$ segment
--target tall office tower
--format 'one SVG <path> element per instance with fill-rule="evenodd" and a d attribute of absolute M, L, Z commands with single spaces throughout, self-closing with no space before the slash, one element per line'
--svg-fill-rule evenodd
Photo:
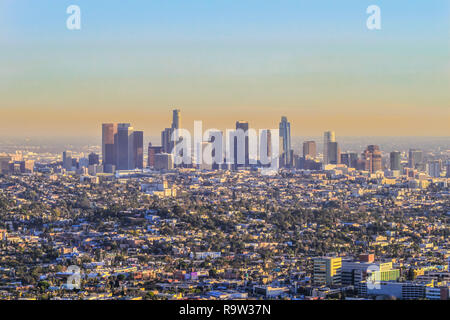
<path fill-rule="evenodd" d="M 100 163 L 99 159 L 99 155 L 93 152 L 88 155 L 89 166 L 90 165 L 98 165 Z"/>
<path fill-rule="evenodd" d="M 180 110 L 178 109 L 174 109 L 173 112 L 172 129 L 180 129 L 181 127 L 181 119 Z"/>
<path fill-rule="evenodd" d="M 316 157 L 316 145 L 315 141 L 305 141 L 303 144 L 303 157 L 305 158 L 309 157 L 307 158 L 315 159 Z"/>
<path fill-rule="evenodd" d="M 350 159 L 350 166 L 351 168 L 355 168 L 357 167 L 358 159 L 359 161 L 358 156 L 358 154 L 354 152 L 350 152 L 349 154 L 348 152 Z"/>
<path fill-rule="evenodd" d="M 391 152 L 390 153 L 390 169 L 393 170 L 397 170 L 397 171 L 401 170 L 401 153 L 397 151 L 393 151 Z"/>
<path fill-rule="evenodd" d="M 155 164 L 154 166 L 155 170 L 169 170 L 173 169 L 173 156 L 172 154 L 164 153 L 160 153 L 155 155 Z"/>
<path fill-rule="evenodd" d="M 67 170 L 71 170 L 72 168 L 73 163 L 72 156 L 72 152 L 70 151 L 64 151 L 63 154 L 63 168 L 65 168 Z"/>
<path fill-rule="evenodd" d="M 314 266 L 313 281 L 315 285 L 326 285 L 328 286 L 341 285 L 342 281 L 341 279 L 342 267 L 342 259 L 339 257 L 323 257 L 319 258 L 314 258 Z"/>
<path fill-rule="evenodd" d="M 328 157 L 327 155 L 328 163 L 329 164 L 339 164 L 341 156 L 340 155 L 340 150 L 339 146 L 337 142 L 329 142 L 327 148 Z"/>
<path fill-rule="evenodd" d="M 165 128 L 163 132 L 162 130 L 161 137 L 161 143 L 162 149 L 164 153 L 172 153 L 174 146 L 174 142 L 172 141 L 172 137 L 173 129 L 171 128 Z"/>
<path fill-rule="evenodd" d="M 102 124 L 102 161 L 103 165 L 111 165 L 109 166 L 115 165 L 116 159 L 114 140 L 114 138 L 117 133 L 117 124 L 113 123 L 108 123 L 106 124 Z"/>
<path fill-rule="evenodd" d="M 118 123 L 117 133 L 115 137 L 116 155 L 117 160 L 116 161 L 116 170 L 127 170 L 132 169 L 134 163 L 133 144 L 133 127 L 128 123 Z"/>
<path fill-rule="evenodd" d="M 441 173 L 442 165 L 442 161 L 440 160 L 434 160 L 429 162 L 428 163 L 428 173 L 430 177 L 436 177 L 434 178 L 440 177 Z"/>
<path fill-rule="evenodd" d="M 409 168 L 416 168 L 422 164 L 423 162 L 423 154 L 422 150 L 414 149 L 410 149 L 409 152 L 408 164 Z"/>
<path fill-rule="evenodd" d="M 281 121 L 279 124 L 279 135 L 281 139 L 282 143 L 281 154 L 281 165 L 285 167 L 292 167 L 293 164 L 292 157 L 293 154 L 291 146 L 291 131 L 290 124 L 287 120 L 287 117 L 283 116 L 282 118 L 281 116 Z"/>
<path fill-rule="evenodd" d="M 265 131 L 264 129 L 264 140 L 265 138 L 267 148 L 266 152 L 267 152 L 266 154 L 269 159 L 272 157 L 272 138 L 271 131 L 270 129 L 266 129 Z"/>
<path fill-rule="evenodd" d="M 329 164 L 328 149 L 328 144 L 331 142 L 336 142 L 335 137 L 335 132 L 333 131 L 328 131 L 324 133 L 324 137 L 323 156 L 323 163 L 325 164 Z"/>
<path fill-rule="evenodd" d="M 378 145 L 369 145 L 366 149 L 362 154 L 362 158 L 365 162 L 365 170 L 370 171 L 368 172 L 373 173 L 382 169 L 382 157 L 381 152 Z"/>
<path fill-rule="evenodd" d="M 163 146 L 152 146 L 152 143 L 149 143 L 148 147 L 148 151 L 147 166 L 153 168 L 155 165 L 155 155 L 163 152 L 162 147 Z"/>
<path fill-rule="evenodd" d="M 143 169 L 143 131 L 134 131 L 133 134 L 133 147 L 132 145 L 133 151 L 133 157 L 132 157 L 134 161 L 133 166 L 131 169 Z"/>
<path fill-rule="evenodd" d="M 259 154 L 260 164 L 264 167 L 270 167 L 270 166 L 272 162 L 272 139 L 271 130 L 267 129 L 261 130 L 261 132 L 259 146 Z"/>
<path fill-rule="evenodd" d="M 348 152 L 350 153 L 345 153 L 341 154 L 341 164 L 345 164 L 347 167 L 352 168 L 357 168 L 358 154 L 353 152 Z"/>
<path fill-rule="evenodd" d="M 178 109 L 173 109 L 172 123 L 170 128 L 165 128 L 161 133 L 161 141 L 162 151 L 165 153 L 172 153 L 175 151 L 174 148 L 176 146 L 176 142 L 179 142 L 180 140 L 177 136 L 174 142 L 172 139 L 172 135 L 175 131 L 177 129 L 181 129 L 181 119 L 180 110 Z"/>
<path fill-rule="evenodd" d="M 249 166 L 249 140 L 248 133 L 249 125 L 247 121 L 237 121 L 236 124 L 236 131 L 241 130 L 242 130 L 245 136 L 244 139 L 244 150 L 239 150 L 238 136 L 234 136 L 234 164 L 235 168 L 245 166 L 245 167 Z M 238 161 L 238 151 L 241 155 L 243 151 L 244 153 L 244 164 L 239 164 Z"/>
<path fill-rule="evenodd" d="M 351 166 L 350 154 L 348 153 L 341 153 L 340 158 L 340 163 L 345 165 L 350 168 Z"/>

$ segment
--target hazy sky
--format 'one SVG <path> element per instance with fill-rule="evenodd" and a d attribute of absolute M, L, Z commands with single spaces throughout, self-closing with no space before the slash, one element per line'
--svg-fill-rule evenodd
<path fill-rule="evenodd" d="M 448 0 L 411 1 L 407 0 L 327 0 L 308 1 L 294 0 L 144 0 L 140 1 L 98 0 L 0 0 L 0 135 L 99 136 L 102 122 L 131 122 L 136 129 L 144 130 L 146 135 L 158 135 L 163 128 L 170 125 L 172 107 L 181 108 L 184 127 L 191 128 L 194 120 L 203 120 L 205 128 L 232 128 L 236 120 L 248 120 L 253 128 L 277 128 L 281 115 L 288 116 L 295 135 L 319 135 L 326 130 L 335 130 L 337 135 L 427 135 L 450 136 L 450 5 Z M 371 31 L 366 28 L 366 9 L 371 3 L 381 7 L 382 30 Z M 81 31 L 69 31 L 66 27 L 66 7 L 75 3 L 81 7 Z"/>

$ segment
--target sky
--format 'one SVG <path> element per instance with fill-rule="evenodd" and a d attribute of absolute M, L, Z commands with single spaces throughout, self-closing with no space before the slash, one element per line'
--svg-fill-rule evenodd
<path fill-rule="evenodd" d="M 340 136 L 450 136 L 450 2 L 446 0 L 413 1 L 363 0 L 319 0 L 315 1 L 287 0 L 145 0 L 140 1 L 100 0 L 0 0 L 0 136 L 96 136 L 101 133 L 101 122 L 129 122 L 148 136 L 157 136 L 164 127 L 170 126 L 172 108 L 181 109 L 183 128 L 192 129 L 194 120 L 202 120 L 204 128 L 233 129 L 236 120 L 247 120 L 253 128 L 277 128 L 281 116 L 288 116 L 294 135 L 320 135 L 323 131 L 333 130 Z M 381 8 L 381 30 L 368 30 L 366 8 L 373 3 Z M 74 4 L 81 8 L 81 30 L 66 29 L 67 7 Z"/>

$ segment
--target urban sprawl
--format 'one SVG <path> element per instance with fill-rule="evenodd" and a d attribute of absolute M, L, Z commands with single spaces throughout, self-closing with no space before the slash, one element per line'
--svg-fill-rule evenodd
<path fill-rule="evenodd" d="M 213 161 L 176 163 L 174 132 L 181 128 L 180 110 L 173 110 L 172 126 L 161 133 L 161 145 L 149 144 L 144 158 L 144 134 L 126 123 L 102 124 L 102 144 L 96 152 L 80 153 L 70 150 L 57 154 L 42 154 L 23 151 L 0 153 L 0 299 L 121 299 L 125 300 L 168 299 L 284 299 L 308 300 L 325 299 L 448 299 L 450 283 L 449 261 L 450 251 L 449 233 L 450 205 L 449 198 L 450 150 L 430 151 L 410 148 L 406 150 L 382 150 L 375 144 L 357 152 L 342 152 L 333 131 L 324 132 L 323 149 L 318 152 L 315 141 L 304 141 L 302 150 L 292 150 L 290 122 L 283 116 L 276 133 L 267 129 L 262 136 L 266 143 L 258 152 L 278 161 L 275 172 L 267 174 L 267 165 L 252 157 L 252 140 L 248 138 L 249 122 L 236 121 L 236 130 L 245 134 L 231 136 L 232 158 L 224 162 L 223 134 L 219 131 L 196 147 L 204 155 L 207 149 Z M 279 148 L 271 148 L 279 141 Z"/>

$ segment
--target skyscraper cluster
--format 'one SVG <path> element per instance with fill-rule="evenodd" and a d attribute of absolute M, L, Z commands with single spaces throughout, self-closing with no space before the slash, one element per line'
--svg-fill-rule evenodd
<path fill-rule="evenodd" d="M 149 167 L 159 170 L 164 169 L 170 169 L 175 166 L 190 167 L 209 170 L 224 169 L 236 169 L 249 167 L 252 163 L 251 158 L 250 146 L 249 133 L 249 123 L 246 121 L 236 121 L 235 129 L 229 137 L 229 145 L 232 146 L 230 151 L 231 163 L 227 163 L 224 136 L 223 132 L 219 130 L 210 130 L 208 141 L 194 141 L 194 151 L 192 154 L 192 163 L 175 164 L 174 158 L 183 154 L 177 154 L 175 147 L 177 143 L 182 141 L 182 137 L 172 136 L 177 133 L 176 129 L 181 129 L 181 117 L 179 109 L 174 109 L 172 117 L 172 124 L 170 128 L 165 128 L 161 133 L 161 146 L 155 146 L 149 142 L 148 151 L 148 159 L 147 163 Z M 270 158 L 272 153 L 272 142 L 270 130 L 262 130 L 262 140 L 264 140 L 264 148 L 260 150 L 260 157 Z M 289 134 L 285 136 L 285 140 L 290 142 L 290 129 Z M 209 160 L 204 162 L 206 156 Z M 164 161 L 164 165 L 160 164 Z"/>
<path fill-rule="evenodd" d="M 362 160 L 364 161 L 365 165 L 365 170 L 370 172 L 371 173 L 382 170 L 382 157 L 381 152 L 378 145 L 369 145 L 366 149 L 362 154 Z"/>
<path fill-rule="evenodd" d="M 374 173 L 388 167 L 395 176 L 401 171 L 407 170 L 409 175 L 415 175 L 417 171 L 428 172 L 430 176 L 439 177 L 447 166 L 440 161 L 424 161 L 423 150 L 410 149 L 407 155 L 407 162 L 402 162 L 402 153 L 398 151 L 391 151 L 384 166 L 380 147 L 376 145 L 369 145 L 362 153 L 350 152 L 342 153 L 334 131 L 325 131 L 323 137 L 323 156 L 321 162 L 318 155 L 316 142 L 311 140 L 303 142 L 303 157 L 294 153 L 291 140 L 291 125 L 286 116 L 282 116 L 279 125 L 279 151 L 277 146 L 278 157 L 273 157 L 273 130 L 260 130 L 259 147 L 255 149 L 251 137 L 254 131 L 250 129 L 249 121 L 236 120 L 235 129 L 230 131 L 231 135 L 224 140 L 224 135 L 222 131 L 216 130 L 209 131 L 209 138 L 203 141 L 203 137 L 199 140 L 194 142 L 194 152 L 189 155 L 193 161 L 189 163 L 175 161 L 181 155 L 176 153 L 175 146 L 183 139 L 178 129 L 181 129 L 181 114 L 179 109 L 173 109 L 172 114 L 172 125 L 161 132 L 161 145 L 157 146 L 150 143 L 147 150 L 148 156 L 146 167 L 161 170 L 169 170 L 175 167 L 189 167 L 207 170 L 226 169 L 235 169 L 255 167 L 270 167 L 270 164 L 262 163 L 261 159 L 277 159 L 280 167 L 313 170 L 319 170 L 324 168 L 328 165 L 344 165 L 349 167 Z M 130 123 L 107 123 L 102 125 L 102 142 L 103 168 L 104 172 L 110 173 L 116 170 L 131 170 L 144 168 L 143 157 L 143 132 L 134 130 Z M 63 156 L 63 167 L 69 170 L 75 166 L 71 154 L 68 150 Z M 92 154 L 88 160 L 88 165 L 95 165 L 99 161 Z M 203 160 L 205 156 L 213 160 L 207 163 Z M 230 146 L 230 150 L 225 150 L 225 146 Z"/>
<path fill-rule="evenodd" d="M 108 123 L 102 125 L 102 151 L 104 171 L 110 173 L 116 170 L 122 170 L 143 169 L 143 131 L 135 131 L 133 127 L 128 123 Z"/>
<path fill-rule="evenodd" d="M 161 146 L 156 146 L 149 142 L 148 151 L 147 166 L 154 169 L 159 170 L 168 170 L 173 169 L 174 165 L 174 161 L 173 156 L 174 148 L 177 142 L 181 141 L 179 137 L 173 137 L 174 134 L 177 134 L 177 130 L 181 128 L 181 115 L 179 109 L 174 109 L 172 113 L 172 122 L 171 127 L 164 129 L 161 133 Z"/>

